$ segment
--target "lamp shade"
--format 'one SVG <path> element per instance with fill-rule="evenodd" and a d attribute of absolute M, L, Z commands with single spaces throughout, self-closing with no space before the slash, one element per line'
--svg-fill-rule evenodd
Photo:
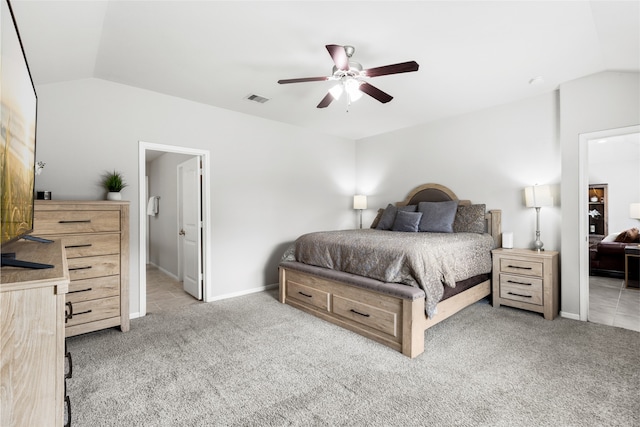
<path fill-rule="evenodd" d="M 639 219 L 640 219 L 640 203 L 633 203 L 631 204 L 630 205 L 629 212 L 630 218 Z"/>
<path fill-rule="evenodd" d="M 366 195 L 354 195 L 353 204 L 353 209 L 360 210 L 367 209 L 367 199 Z"/>
<path fill-rule="evenodd" d="M 550 185 L 534 185 L 536 186 L 526 187 L 525 190 L 525 202 L 527 207 L 538 207 L 553 206 L 553 199 Z"/>

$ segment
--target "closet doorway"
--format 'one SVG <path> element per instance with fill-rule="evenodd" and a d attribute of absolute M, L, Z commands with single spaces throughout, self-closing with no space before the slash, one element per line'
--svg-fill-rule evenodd
<path fill-rule="evenodd" d="M 139 225 L 139 266 L 140 302 L 139 311 L 140 317 L 163 306 L 155 297 L 147 298 L 148 292 L 158 292 L 167 295 L 177 296 L 176 303 L 185 304 L 196 302 L 200 299 L 209 302 L 212 292 L 208 272 L 211 270 L 207 255 L 210 251 L 211 243 L 209 235 L 210 213 L 209 191 L 210 185 L 210 156 L 207 150 L 156 144 L 139 141 L 140 212 Z M 196 256 L 196 267 L 186 269 L 182 257 L 184 235 L 180 231 L 184 228 L 182 202 L 185 191 L 192 195 L 191 199 L 197 199 L 198 207 L 190 210 L 198 213 L 198 218 L 190 223 L 189 234 L 197 233 L 196 244 L 201 256 Z M 192 173 L 192 179 L 187 183 L 182 182 L 179 172 L 185 161 L 193 165 L 198 165 Z M 190 279 L 183 282 L 190 285 L 189 293 L 193 294 L 194 286 L 198 286 L 195 298 L 184 292 L 182 283 L 187 272 Z M 194 271 L 197 277 L 193 281 Z M 194 188 L 186 187 L 191 184 Z"/>

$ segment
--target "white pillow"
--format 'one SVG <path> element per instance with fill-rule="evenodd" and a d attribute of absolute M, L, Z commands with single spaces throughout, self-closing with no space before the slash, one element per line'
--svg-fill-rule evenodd
<path fill-rule="evenodd" d="M 617 233 L 610 234 L 606 236 L 606 237 L 602 239 L 602 242 L 613 242 L 620 233 L 621 232 L 615 232 Z"/>

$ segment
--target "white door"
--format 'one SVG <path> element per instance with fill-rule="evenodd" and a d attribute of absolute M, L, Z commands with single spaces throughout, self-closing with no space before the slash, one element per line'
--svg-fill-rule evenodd
<path fill-rule="evenodd" d="M 178 200 L 180 204 L 179 209 L 179 229 L 181 252 L 182 277 L 184 290 L 199 300 L 202 300 L 202 250 L 201 191 L 200 157 L 195 157 L 178 165 Z"/>

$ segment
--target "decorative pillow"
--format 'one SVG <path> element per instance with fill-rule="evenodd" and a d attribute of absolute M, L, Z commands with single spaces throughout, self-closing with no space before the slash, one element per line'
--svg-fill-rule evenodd
<path fill-rule="evenodd" d="M 398 210 L 397 207 L 391 204 L 388 204 L 383 213 L 375 229 L 384 230 L 390 230 L 392 227 Z"/>
<path fill-rule="evenodd" d="M 423 214 L 420 212 L 410 212 L 403 210 L 398 210 L 395 220 L 392 227 L 392 231 L 413 232 L 418 232 L 419 224 Z"/>
<path fill-rule="evenodd" d="M 453 232 L 453 224 L 457 210 L 458 201 L 447 201 L 443 202 L 420 202 L 418 205 L 418 211 L 423 213 L 419 226 L 419 231 L 434 232 L 444 232 L 449 233 Z"/>
<path fill-rule="evenodd" d="M 372 223 L 370 227 L 370 228 L 374 229 L 378 227 L 377 226 L 381 218 L 384 211 L 384 209 L 380 208 L 377 213 L 377 214 Z"/>
<path fill-rule="evenodd" d="M 608 235 L 604 238 L 603 238 L 601 242 L 614 242 L 617 237 L 621 234 L 620 232 L 616 232 Z"/>
<path fill-rule="evenodd" d="M 406 205 L 406 206 L 402 206 L 397 208 L 399 210 L 409 212 L 417 212 L 418 205 Z"/>
<path fill-rule="evenodd" d="M 637 241 L 638 241 L 640 231 L 636 228 L 632 228 L 630 229 L 625 231 L 619 234 L 617 238 L 614 240 L 615 242 L 628 243 L 633 243 Z"/>
<path fill-rule="evenodd" d="M 458 206 L 456 215 L 454 220 L 453 227 L 453 232 L 462 232 L 477 233 L 481 234 L 486 232 L 485 222 L 486 204 L 473 204 L 475 205 L 463 206 Z"/>

